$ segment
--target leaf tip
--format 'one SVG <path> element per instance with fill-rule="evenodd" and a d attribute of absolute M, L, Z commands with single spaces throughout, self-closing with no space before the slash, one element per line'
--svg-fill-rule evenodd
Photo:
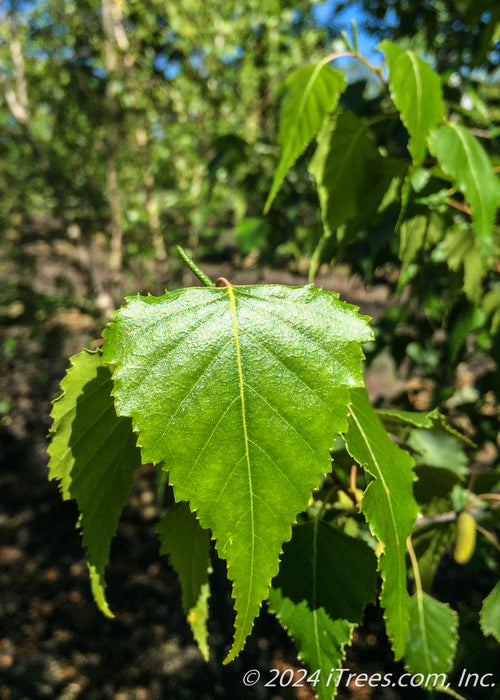
<path fill-rule="evenodd" d="M 92 594 L 99 609 L 107 618 L 112 619 L 116 616 L 114 614 L 111 610 L 106 599 L 102 573 L 98 571 L 97 567 L 88 561 L 87 564 L 90 576 L 91 588 Z"/>
<path fill-rule="evenodd" d="M 269 211 L 271 207 L 273 201 L 275 197 L 274 188 L 274 184 L 273 182 L 273 186 L 267 198 L 266 202 L 264 206 L 263 213 L 264 215 L 268 214 Z"/>

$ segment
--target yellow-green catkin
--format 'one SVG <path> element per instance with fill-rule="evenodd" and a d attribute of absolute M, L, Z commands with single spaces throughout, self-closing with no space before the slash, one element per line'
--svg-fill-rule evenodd
<path fill-rule="evenodd" d="M 457 524 L 457 536 L 454 551 L 454 558 L 457 563 L 464 564 L 469 561 L 475 549 L 476 537 L 476 525 L 474 517 L 466 511 L 462 511 L 458 517 Z"/>

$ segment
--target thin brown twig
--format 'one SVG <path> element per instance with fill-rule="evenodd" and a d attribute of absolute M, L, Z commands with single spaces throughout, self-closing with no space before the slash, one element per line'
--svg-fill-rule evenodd
<path fill-rule="evenodd" d="M 429 516 L 423 516 L 416 519 L 415 526 L 420 527 L 426 525 L 443 523 L 456 521 L 460 512 L 454 511 L 448 511 L 450 512 L 440 513 L 435 515 Z M 482 513 L 484 509 L 480 508 L 470 508 L 466 511 L 472 514 L 472 515 Z"/>
<path fill-rule="evenodd" d="M 472 215 L 472 211 L 471 207 L 464 203 L 459 202 L 451 198 L 447 199 L 447 204 L 452 207 L 455 208 L 460 211 L 469 215 L 470 216 Z"/>
<path fill-rule="evenodd" d="M 342 481 L 334 471 L 332 471 L 331 476 L 334 482 L 334 486 L 339 489 L 346 494 L 356 507 L 358 509 L 358 504 L 355 496 L 350 489 L 346 487 Z"/>
<path fill-rule="evenodd" d="M 485 130 L 476 128 L 469 128 L 469 131 L 474 135 L 480 138 L 490 139 L 491 135 L 490 131 Z"/>

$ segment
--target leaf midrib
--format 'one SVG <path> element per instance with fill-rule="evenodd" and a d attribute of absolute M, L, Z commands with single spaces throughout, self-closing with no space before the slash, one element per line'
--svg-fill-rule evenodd
<path fill-rule="evenodd" d="M 467 158 L 472 176 L 471 181 L 472 187 L 475 191 L 475 196 L 477 199 L 477 203 L 482 204 L 481 194 L 478 185 L 477 187 L 477 182 L 481 181 L 480 175 L 477 172 L 475 162 L 469 147 L 461 132 L 456 125 L 450 123 L 449 125 L 455 132 L 461 144 Z M 462 187 L 466 190 L 466 184 L 464 180 L 462 180 Z M 480 205 L 481 212 L 483 212 L 483 207 Z M 469 195 L 468 199 L 471 199 Z M 473 213 L 475 213 L 473 207 Z"/>
<path fill-rule="evenodd" d="M 413 70 L 417 97 L 416 112 L 416 131 L 415 140 L 418 140 L 419 151 L 422 144 L 421 126 L 422 124 L 422 102 L 421 98 L 422 90 L 420 75 L 418 69 L 418 64 L 415 57 L 412 52 L 408 51 L 405 53 L 409 57 Z M 417 157 L 417 161 L 421 159 Z"/>
<path fill-rule="evenodd" d="M 424 653 L 425 661 L 429 671 L 431 667 L 430 659 L 431 659 L 428 641 L 427 632 L 425 612 L 423 594 L 423 590 L 418 590 L 416 594 L 417 596 L 418 615 L 419 615 L 422 639 L 422 646 Z"/>
<path fill-rule="evenodd" d="M 317 612 L 317 545 L 318 523 L 318 518 L 315 518 L 313 528 L 313 569 L 312 573 L 313 587 L 312 603 L 313 609 L 314 633 L 315 644 L 317 653 L 318 663 L 318 667 L 322 668 L 322 654 L 318 627 Z"/>
<path fill-rule="evenodd" d="M 243 433 L 244 437 L 245 451 L 249 487 L 251 536 L 251 546 L 250 567 L 248 592 L 244 617 L 244 628 L 246 625 L 251 596 L 251 592 L 253 588 L 254 563 L 255 549 L 255 537 L 254 506 L 253 501 L 254 497 L 251 466 L 249 450 L 249 443 L 246 414 L 245 391 L 245 385 L 241 357 L 236 301 L 232 286 L 228 283 L 227 287 L 231 309 L 233 328 L 239 383 L 239 395 L 241 404 Z"/>
<path fill-rule="evenodd" d="M 400 550 L 400 540 L 392 503 L 390 496 L 390 491 L 384 478 L 383 473 L 379 466 L 378 461 L 373 451 L 369 440 L 355 414 L 352 410 L 352 406 L 350 406 L 348 410 L 350 415 L 356 424 L 361 434 L 375 465 L 377 466 L 378 477 L 383 485 L 384 491 L 389 508 L 389 509 L 397 546 Z"/>

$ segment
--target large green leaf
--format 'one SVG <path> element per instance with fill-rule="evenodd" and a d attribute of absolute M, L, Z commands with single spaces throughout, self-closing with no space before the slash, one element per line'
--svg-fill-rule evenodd
<path fill-rule="evenodd" d="M 312 610 L 322 606 L 331 618 L 342 618 L 354 622 L 361 622 L 363 611 L 366 604 L 374 599 L 375 589 L 377 560 L 371 548 L 364 542 L 347 535 L 325 521 L 316 519 L 303 524 L 294 526 L 291 540 L 284 545 L 282 559 L 278 575 L 273 582 L 273 586 L 281 589 L 281 593 L 297 604 L 306 599 Z"/>
<path fill-rule="evenodd" d="M 195 288 L 170 292 L 161 297 L 132 297 L 105 332 L 104 358 L 114 366 L 115 397 L 118 413 L 132 417 L 144 460 L 166 464 L 177 500 L 187 500 L 204 528 L 212 530 L 220 556 L 227 560 L 237 615 L 234 645 L 227 660 L 234 658 L 241 650 L 263 599 L 267 598 L 270 582 L 277 572 L 281 545 L 291 537 L 291 526 L 298 512 L 304 509 L 320 475 L 330 470 L 329 449 L 335 434 L 345 430 L 350 387 L 362 385 L 360 343 L 373 336 L 365 318 L 357 315 L 354 307 L 340 302 L 334 293 L 308 287 L 290 288 L 280 286 L 236 287 L 227 287 Z"/>
<path fill-rule="evenodd" d="M 487 155 L 480 143 L 467 128 L 457 124 L 451 123 L 431 131 L 429 138 L 429 148 L 438 160 L 444 172 L 452 178 L 456 187 L 463 194 L 470 204 L 472 209 L 473 228 L 480 257 L 484 264 L 488 264 L 492 250 L 492 232 L 495 215 L 500 205 L 500 183 L 493 171 Z"/>
<path fill-rule="evenodd" d="M 388 64 L 390 89 L 392 98 L 410 135 L 408 147 L 415 165 L 419 165 L 423 162 L 427 149 L 426 141 L 430 131 L 438 124 L 443 117 L 444 111 L 440 79 L 430 66 L 412 51 L 405 50 L 385 39 L 379 46 L 380 50 L 384 53 Z"/>
<path fill-rule="evenodd" d="M 281 106 L 279 136 L 279 142 L 282 153 L 265 207 L 265 212 L 268 211 L 288 171 L 315 136 L 321 127 L 327 114 L 333 111 L 346 84 L 344 75 L 327 64 L 321 63 L 301 68 L 291 73 L 287 78 L 284 85 L 284 95 Z"/>
<path fill-rule="evenodd" d="M 462 266 L 464 275 L 463 288 L 464 292 L 471 301 L 477 302 L 481 299 L 482 291 L 483 266 L 481 260 L 477 240 L 470 226 L 466 225 L 457 225 L 449 229 L 444 241 L 444 249 L 447 266 L 452 270 L 456 271 Z"/>
<path fill-rule="evenodd" d="M 437 212 L 430 210 L 427 215 L 419 214 L 403 221 L 400 230 L 400 242 L 399 257 L 402 263 L 402 273 L 406 271 L 410 263 L 414 261 L 420 251 L 427 251 L 441 239 L 444 231 L 445 225 L 443 219 Z"/>
<path fill-rule="evenodd" d="M 480 614 L 480 624 L 484 635 L 493 635 L 500 644 L 500 583 L 499 581 L 483 602 Z"/>
<path fill-rule="evenodd" d="M 332 233 L 341 225 L 352 220 L 363 221 L 367 215 L 372 219 L 393 177 L 400 172 L 400 164 L 393 160 L 381 156 L 373 140 L 369 137 L 366 126 L 357 116 L 350 112 L 346 112 L 331 119 L 325 126 L 318 137 L 318 146 L 310 165 L 310 171 L 316 180 L 325 230 Z"/>
<path fill-rule="evenodd" d="M 71 365 L 61 383 L 62 394 L 54 401 L 52 413 L 53 423 L 49 448 L 49 479 L 58 479 L 63 498 L 76 500 L 81 516 L 79 520 L 84 545 L 87 549 L 93 595 L 101 611 L 108 616 L 112 616 L 105 597 L 104 569 L 108 561 L 111 541 L 115 533 L 121 512 L 128 498 L 135 470 L 140 463 L 140 456 L 130 419 L 117 417 L 111 394 L 112 384 L 109 367 L 103 363 L 100 353 L 85 350 L 71 358 Z"/>
<path fill-rule="evenodd" d="M 160 538 L 160 553 L 169 555 L 169 559 L 179 578 L 182 589 L 182 605 L 195 639 L 205 660 L 209 657 L 207 624 L 208 612 L 209 582 L 208 578 L 210 566 L 210 541 L 209 532 L 200 527 L 195 515 L 191 512 L 186 502 L 176 503 L 157 525 L 157 532 Z"/>
<path fill-rule="evenodd" d="M 447 605 L 438 601 L 422 591 L 418 591 L 410 598 L 410 628 L 407 640 L 405 659 L 405 666 L 414 674 L 424 674 L 428 684 L 446 686 L 446 674 L 450 670 L 455 656 L 458 638 L 457 630 L 458 626 L 458 614 Z M 432 674 L 441 674 L 441 680 Z"/>
<path fill-rule="evenodd" d="M 370 404 L 366 390 L 358 389 L 351 391 L 352 403 L 349 409 L 349 430 L 344 436 L 349 454 L 373 477 L 363 495 L 361 507 L 372 532 L 384 546 L 384 551 L 378 561 L 383 581 L 381 597 L 381 603 L 385 610 L 386 623 L 396 657 L 400 658 L 404 654 L 405 642 L 408 631 L 408 609 L 409 597 L 406 584 L 406 539 L 414 524 L 417 513 L 417 507 L 412 491 L 414 477 L 412 471 L 413 461 L 409 454 L 397 446 L 390 438 Z"/>
<path fill-rule="evenodd" d="M 344 647 L 350 640 L 353 628 L 361 621 L 366 604 L 374 599 L 376 576 L 376 558 L 372 550 L 363 542 L 346 535 L 327 523 L 318 519 L 294 527 L 291 541 L 285 544 L 278 576 L 274 579 L 269 598 L 269 607 L 276 615 L 297 645 L 299 658 L 310 666 L 311 671 L 321 670 L 314 686 L 315 692 L 321 700 L 330 700 L 335 694 L 336 682 L 344 655 Z"/>

